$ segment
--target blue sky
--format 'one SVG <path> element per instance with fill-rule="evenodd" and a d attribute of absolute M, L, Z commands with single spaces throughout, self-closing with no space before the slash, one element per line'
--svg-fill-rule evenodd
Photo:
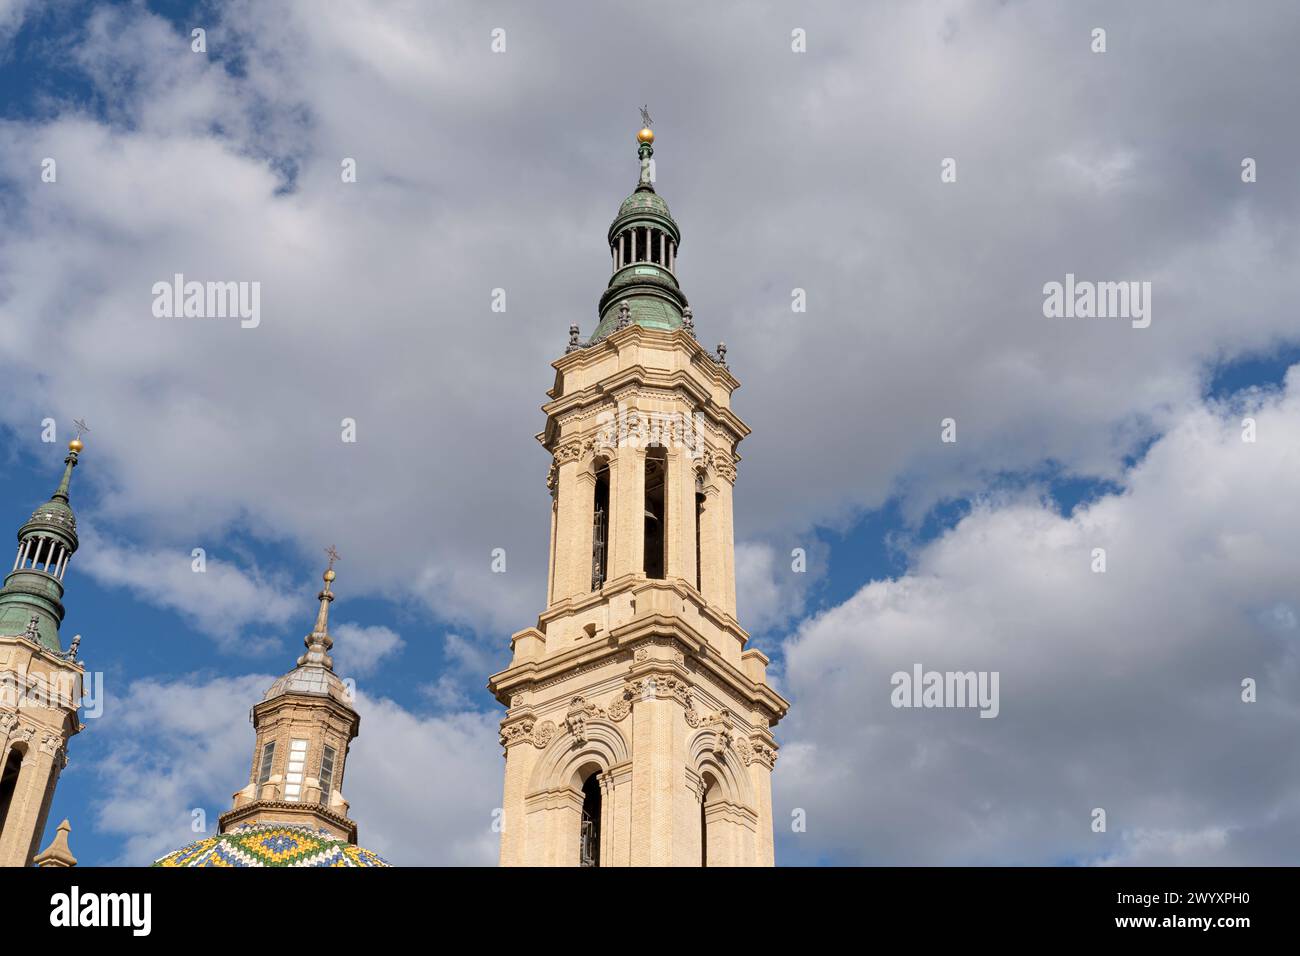
<path fill-rule="evenodd" d="M 741 618 L 793 706 L 775 779 L 778 863 L 1270 862 L 1295 849 L 1297 778 L 1278 742 L 1295 739 L 1297 562 L 1285 546 L 1297 512 L 1285 495 L 1294 464 L 1300 335 L 1291 302 L 1300 190 L 1287 171 L 1294 147 L 1296 15 L 1284 4 L 1186 17 L 1176 3 L 1071 10 L 1036 4 L 826 5 L 794 15 L 776 3 L 647 19 L 633 3 L 545 16 L 524 4 L 322 9 L 311 4 L 0 2 L 0 366 L 0 498 L 14 530 L 53 489 L 73 415 L 92 426 L 72 490 L 84 540 L 68 574 L 64 641 L 80 632 L 88 667 L 105 675 L 108 711 L 75 739 L 49 822 L 72 819 L 74 851 L 85 864 L 142 863 L 187 839 L 194 807 L 214 821 L 246 779 L 253 738 L 245 717 L 261 686 L 290 667 L 313 618 L 325 545 L 343 552 L 332 619 L 341 660 L 358 671 L 363 723 L 345 785 L 364 843 L 402 862 L 491 863 L 501 764 L 487 679 L 542 608 L 548 514 L 539 408 L 571 320 L 589 335 L 608 266 L 603 231 L 635 178 L 635 106 L 648 101 L 656 118 L 659 187 L 682 227 L 681 273 L 703 341 L 726 340 L 750 437 L 741 447 L 736 513 Z M 1003 670 L 1006 701 L 998 721 L 888 709 L 888 674 L 915 661 Z M 258 330 L 153 321 L 144 289 L 179 270 L 263 282 L 265 318 Z M 1041 287 L 1067 274 L 1154 283 L 1154 323 L 1045 319 Z M 639 60 L 665 66 L 630 77 L 612 35 L 636 35 Z M 1115 563 L 1101 585 L 1080 558 L 1104 539 Z M 1253 711 L 1235 701 L 1243 674 L 1269 689 Z M 1097 804 L 1112 808 L 1112 832 L 1092 835 L 1086 815 Z M 339 158 L 358 159 L 357 189 L 338 189 Z M 493 59 L 485 37 L 504 24 L 512 46 Z M 355 448 L 338 441 L 343 416 L 361 422 Z M 958 183 L 940 184 L 939 159 L 958 157 Z M 208 54 L 188 50 L 191 26 L 208 29 Z M 1238 438 L 1246 414 L 1261 421 L 1258 445 Z M 790 53 L 791 26 L 808 29 L 808 54 Z M 210 574 L 189 574 L 193 547 L 207 549 Z M 59 183 L 38 182 L 44 156 L 59 160 Z M 1087 48 L 1098 22 L 1110 31 L 1106 55 Z M 958 419 L 957 445 L 939 443 L 939 421 Z M 504 317 L 486 308 L 495 287 L 511 294 Z M 1259 160 L 1259 182 L 1241 183 L 1241 157 Z M 791 548 L 809 552 L 808 574 L 790 572 Z M 44 417 L 59 421 L 59 443 L 39 441 Z M 508 573 L 490 573 L 494 547 L 507 549 Z M 806 289 L 809 312 L 791 313 L 791 289 Z M 806 833 L 788 827 L 795 808 L 808 812 Z"/>

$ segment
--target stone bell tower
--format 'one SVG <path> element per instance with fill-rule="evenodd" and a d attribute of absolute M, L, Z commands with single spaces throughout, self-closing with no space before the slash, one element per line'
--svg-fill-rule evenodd
<path fill-rule="evenodd" d="M 69 504 L 69 483 L 84 443 L 78 438 L 70 442 L 62 479 L 50 500 L 39 507 L 19 530 L 16 559 L 0 590 L 0 866 L 31 866 L 43 832 L 59 775 L 65 765 L 68 740 L 82 729 L 78 713 L 83 690 L 84 667 L 76 658 L 79 641 L 75 639 L 65 653 L 60 644 L 59 628 L 64 616 L 63 583 L 69 560 L 78 547 L 75 516 Z"/>
<path fill-rule="evenodd" d="M 726 365 L 723 345 L 712 355 L 696 342 L 693 316 L 675 275 L 680 230 L 653 184 L 653 132 L 645 127 L 637 134 L 642 175 L 608 231 L 613 276 L 600 300 L 598 326 L 585 344 L 573 325 L 566 354 L 553 363 L 557 373 L 539 440 L 553 456 L 548 482 L 552 504 L 548 605 L 535 626 L 512 635 L 512 664 L 489 680 L 489 689 L 507 709 L 500 732 L 506 759 L 500 858 L 502 865 L 675 866 L 773 865 L 774 859 L 770 777 L 778 750 L 770 729 L 787 713 L 788 703 L 765 682 L 766 659 L 736 620 L 732 503 L 738 444 L 750 431 L 729 406 L 738 383 Z"/>

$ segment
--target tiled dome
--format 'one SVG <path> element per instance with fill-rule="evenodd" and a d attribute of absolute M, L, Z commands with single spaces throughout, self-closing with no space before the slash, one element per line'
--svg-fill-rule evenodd
<path fill-rule="evenodd" d="M 299 824 L 262 823 L 242 826 L 230 832 L 200 840 L 166 855 L 154 862 L 155 867 L 387 867 L 391 865 L 376 853 L 338 839 L 327 831 Z"/>

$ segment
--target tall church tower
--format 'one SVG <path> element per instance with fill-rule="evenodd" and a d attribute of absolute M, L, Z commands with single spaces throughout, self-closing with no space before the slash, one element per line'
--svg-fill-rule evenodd
<path fill-rule="evenodd" d="M 642 175 L 608 231 L 613 276 L 599 302 L 599 325 L 585 344 L 571 325 L 569 347 L 558 361 L 540 442 L 554 456 L 548 479 L 552 504 L 548 605 L 535 626 L 512 635 L 512 664 L 489 680 L 489 689 L 507 709 L 500 732 L 506 759 L 500 860 L 503 865 L 677 866 L 772 865 L 774 861 L 770 778 L 778 751 L 770 729 L 786 714 L 789 704 L 766 683 L 767 656 L 752 647 L 736 618 L 732 506 L 738 444 L 750 431 L 729 406 L 738 383 L 725 364 L 725 345 L 713 356 L 696 342 L 692 312 L 675 276 L 680 230 L 653 184 L 653 131 L 644 127 L 637 135 Z"/>
<path fill-rule="evenodd" d="M 70 442 L 63 476 L 51 499 L 40 507 L 19 530 L 17 556 L 0 592 L 0 866 L 30 866 L 43 832 L 59 775 L 66 763 L 67 741 L 82 728 L 77 712 L 83 689 L 84 668 L 76 658 L 78 640 L 65 653 L 60 644 L 59 628 L 64 617 L 63 582 L 70 558 L 78 546 L 75 516 L 69 504 L 69 485 L 83 445 L 79 438 Z"/>

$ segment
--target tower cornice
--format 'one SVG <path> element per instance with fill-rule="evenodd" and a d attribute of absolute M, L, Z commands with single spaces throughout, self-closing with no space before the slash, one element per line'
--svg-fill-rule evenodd
<path fill-rule="evenodd" d="M 774 726 L 789 709 L 789 703 L 766 683 L 755 681 L 741 669 L 731 663 L 711 645 L 707 638 L 679 616 L 658 611 L 652 611 L 612 628 L 599 641 L 585 642 L 573 648 L 538 659 L 523 660 L 490 677 L 488 687 L 499 702 L 509 707 L 515 693 L 565 676 L 589 665 L 609 659 L 646 640 L 661 639 L 677 641 L 685 654 L 746 704 L 761 708 L 767 715 L 769 726 Z M 631 590 L 670 589 L 685 595 L 685 589 L 671 582 L 655 582 L 649 586 L 642 578 Z M 727 628 L 747 637 L 735 622 L 727 619 Z"/>

